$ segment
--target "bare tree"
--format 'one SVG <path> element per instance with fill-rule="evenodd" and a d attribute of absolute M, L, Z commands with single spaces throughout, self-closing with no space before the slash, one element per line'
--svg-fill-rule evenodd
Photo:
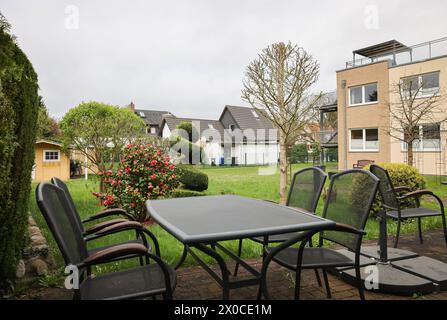
<path fill-rule="evenodd" d="M 441 97 L 439 94 L 439 89 L 431 88 L 430 84 L 423 81 L 419 81 L 418 77 L 412 77 L 400 81 L 392 85 L 391 96 L 398 97 L 395 101 L 391 100 L 388 104 L 389 108 L 390 126 L 385 129 L 386 133 L 390 136 L 404 143 L 407 148 L 407 162 L 410 166 L 414 164 L 414 148 L 413 143 L 421 138 L 420 133 L 420 126 L 424 124 L 439 124 L 445 121 L 447 118 L 445 110 L 441 105 Z"/>
<path fill-rule="evenodd" d="M 321 98 L 322 94 L 314 95 L 309 94 L 308 89 L 318 80 L 319 70 L 319 64 L 313 57 L 302 48 L 290 43 L 281 43 L 271 45 L 264 49 L 258 57 L 248 65 L 243 83 L 242 99 L 250 103 L 252 107 L 258 110 L 266 117 L 272 121 L 278 130 L 279 134 L 280 154 L 280 186 L 279 190 L 280 202 L 284 204 L 286 200 L 288 151 L 304 133 L 309 123 L 315 118 L 316 106 Z"/>

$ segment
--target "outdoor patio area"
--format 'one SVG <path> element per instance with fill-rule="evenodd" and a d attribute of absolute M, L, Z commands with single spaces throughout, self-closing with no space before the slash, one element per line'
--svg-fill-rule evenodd
<path fill-rule="evenodd" d="M 177 287 L 174 293 L 174 299 L 179 300 L 202 299 L 200 300 L 221 299 L 222 291 L 218 284 L 200 267 L 191 267 L 189 268 L 179 268 L 178 273 Z M 406 235 L 401 237 L 399 248 L 409 250 L 447 263 L 447 252 L 441 229 L 424 233 L 424 243 L 420 245 L 416 235 Z M 293 299 L 293 284 L 287 270 L 272 262 L 269 271 L 269 291 L 273 299 Z M 324 287 L 319 287 L 314 276 L 313 270 L 304 270 L 302 275 L 301 288 L 301 300 L 314 300 L 327 299 Z M 359 300 L 358 293 L 356 288 L 329 274 L 329 279 L 333 300 Z M 28 291 L 26 295 L 16 297 L 20 299 L 71 299 L 71 293 L 61 288 L 45 288 Z M 415 299 L 438 300 L 447 300 L 447 291 L 427 295 L 401 296 L 377 293 L 365 292 L 366 300 L 402 300 Z M 231 300 L 247 299 L 252 300 L 256 298 L 257 286 L 231 290 L 230 295 Z M 260 269 L 261 259 L 253 259 L 248 261 L 250 265 Z M 241 269 L 239 273 L 240 278 L 248 274 L 245 270 Z M 374 245 L 376 241 L 365 241 L 365 245 Z M 392 236 L 389 243 L 391 247 Z M 234 265 L 229 263 L 230 268 Z"/>

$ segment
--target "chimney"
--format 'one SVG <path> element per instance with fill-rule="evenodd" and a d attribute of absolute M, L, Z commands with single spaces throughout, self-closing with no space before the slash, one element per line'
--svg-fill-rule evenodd
<path fill-rule="evenodd" d="M 129 105 L 128 106 L 129 109 L 133 112 L 135 112 L 135 104 L 131 101 Z"/>

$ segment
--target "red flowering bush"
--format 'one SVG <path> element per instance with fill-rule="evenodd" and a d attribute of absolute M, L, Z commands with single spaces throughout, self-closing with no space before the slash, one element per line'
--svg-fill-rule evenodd
<path fill-rule="evenodd" d="M 100 174 L 105 176 L 106 194 L 94 193 L 94 195 L 102 200 L 103 205 L 109 208 L 117 207 L 121 207 L 140 221 L 146 220 L 147 216 L 145 201 L 149 199 L 156 199 L 170 196 L 172 192 L 179 184 L 177 169 L 175 165 L 170 162 L 169 155 L 165 154 L 159 147 L 155 147 L 151 145 L 130 145 L 126 146 L 121 160 L 119 164 L 117 172 L 107 171 Z"/>

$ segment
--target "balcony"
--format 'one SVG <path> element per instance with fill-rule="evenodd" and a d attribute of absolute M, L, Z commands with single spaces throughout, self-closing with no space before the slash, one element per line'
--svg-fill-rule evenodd
<path fill-rule="evenodd" d="M 338 145 L 338 132 L 333 130 L 331 131 L 321 131 L 316 133 L 317 137 L 316 137 L 321 146 L 327 148 L 333 147 L 337 147 Z"/>
<path fill-rule="evenodd" d="M 407 46 L 395 40 L 388 41 L 380 44 L 353 51 L 353 60 L 346 62 L 345 67 L 346 69 L 355 67 L 362 66 L 381 61 L 389 61 L 390 65 L 394 66 L 421 61 L 447 55 L 447 37 L 442 38 L 426 42 L 412 46 Z M 355 59 L 357 55 L 363 56 L 359 59 Z"/>

